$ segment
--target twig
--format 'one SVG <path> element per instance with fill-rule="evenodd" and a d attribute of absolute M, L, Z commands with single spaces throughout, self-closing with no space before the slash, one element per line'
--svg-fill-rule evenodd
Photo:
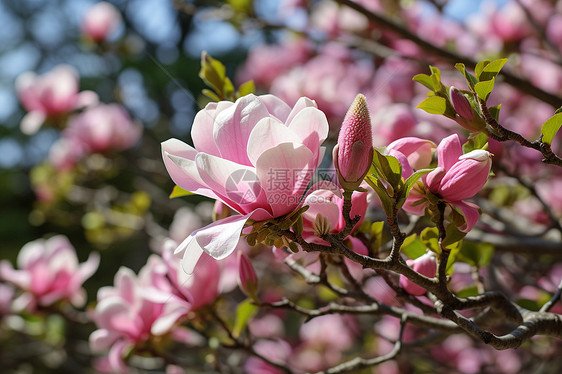
<path fill-rule="evenodd" d="M 539 311 L 540 312 L 549 312 L 552 307 L 560 300 L 562 293 L 562 279 L 559 284 L 556 292 L 550 300 L 543 305 Z"/>

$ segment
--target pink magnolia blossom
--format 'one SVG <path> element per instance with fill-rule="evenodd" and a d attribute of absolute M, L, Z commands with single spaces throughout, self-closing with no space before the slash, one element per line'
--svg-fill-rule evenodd
<path fill-rule="evenodd" d="M 69 301 L 76 306 L 82 306 L 86 301 L 84 289 L 80 286 L 97 270 L 99 262 L 99 255 L 94 251 L 85 263 L 79 264 L 73 247 L 66 237 L 59 235 L 46 240 L 41 239 L 30 242 L 23 246 L 18 255 L 17 261 L 18 271 L 7 261 L 0 262 L 0 278 L 22 289 L 25 293 L 16 301 L 20 307 L 32 311 L 37 308 L 50 306 L 59 301 Z"/>
<path fill-rule="evenodd" d="M 71 118 L 69 122 L 69 126 L 63 134 L 63 138 L 80 143 L 87 152 L 92 153 L 110 151 L 120 151 L 131 147 L 137 143 L 142 133 L 142 127 L 138 122 L 132 121 L 130 117 L 124 108 L 117 104 L 102 104 L 89 108 L 82 113 Z"/>
<path fill-rule="evenodd" d="M 411 259 L 407 260 L 407 264 L 415 271 L 427 277 L 434 278 L 436 273 L 437 267 L 435 255 L 431 252 L 427 252 L 427 253 L 414 260 Z M 420 296 L 425 294 L 426 290 L 422 287 L 409 280 L 409 279 L 402 275 L 400 277 L 400 284 L 403 289 L 410 294 L 416 296 Z"/>
<path fill-rule="evenodd" d="M 108 357 L 100 363 L 112 372 L 127 372 L 127 367 L 123 359 L 126 353 L 141 345 L 145 344 L 151 339 L 157 336 L 166 337 L 186 343 L 197 341 L 188 333 L 175 326 L 179 319 L 186 316 L 194 306 L 179 291 L 176 284 L 170 283 L 169 279 L 174 279 L 173 268 L 169 278 L 166 276 L 169 268 L 159 257 L 152 255 L 137 276 L 129 268 L 121 267 L 115 276 L 114 286 L 101 288 L 98 292 L 98 302 L 91 314 L 92 319 L 98 327 L 90 336 L 90 345 L 94 351 L 102 351 L 109 350 Z M 209 285 L 203 283 L 197 287 L 205 287 Z M 215 274 L 211 274 L 210 278 L 216 278 Z"/>
<path fill-rule="evenodd" d="M 176 184 L 186 190 L 221 201 L 240 214 L 221 219 L 193 233 L 179 245 L 176 253 L 183 253 L 182 267 L 190 274 L 201 254 L 205 252 L 216 259 L 223 259 L 233 252 L 239 240 L 242 230 L 249 219 L 260 221 L 282 216 L 298 207 L 303 193 L 324 153 L 324 148 L 320 146 L 328 135 L 328 125 L 325 115 L 317 109 L 314 102 L 306 98 L 300 98 L 293 109 L 273 95 L 256 96 L 251 94 L 239 99 L 234 103 L 228 102 L 210 103 L 196 115 L 192 129 L 194 148 L 176 139 L 170 139 L 162 144 L 163 159 L 169 174 Z"/>
<path fill-rule="evenodd" d="M 371 124 L 371 120 L 365 96 L 361 94 L 358 94 L 349 109 L 345 117 L 339 133 L 337 145 L 333 148 L 333 158 L 335 167 L 337 171 L 339 180 L 344 190 L 348 191 L 356 189 L 363 180 L 371 165 L 373 154 L 373 146 Z"/>
<path fill-rule="evenodd" d="M 122 22 L 122 18 L 120 13 L 115 6 L 110 3 L 102 1 L 89 8 L 82 19 L 81 30 L 83 34 L 97 43 L 101 42 L 109 38 L 120 26 Z"/>
<path fill-rule="evenodd" d="M 10 313 L 12 309 L 12 305 L 14 297 L 14 288 L 6 284 L 0 282 L 0 322 L 2 318 Z"/>
<path fill-rule="evenodd" d="M 479 217 L 479 209 L 476 205 L 463 201 L 472 197 L 481 190 L 487 180 L 491 167 L 491 154 L 483 150 L 475 150 L 466 154 L 462 154 L 462 147 L 458 135 L 454 134 L 442 140 L 437 148 L 438 160 L 438 166 L 431 172 L 422 176 L 421 180 L 424 187 L 430 192 L 447 202 L 450 208 L 458 209 L 466 220 L 458 229 L 467 233 L 475 225 Z M 411 191 L 403 208 L 412 214 L 423 215 L 427 204 L 424 192 L 418 183 Z M 399 159 L 403 167 L 403 173 L 405 178 L 412 174 L 413 170 L 406 157 L 402 152 L 396 150 L 396 145 L 393 146 L 391 154 Z M 415 139 L 411 139 L 400 147 L 405 152 L 414 147 L 410 146 L 416 143 Z"/>
<path fill-rule="evenodd" d="M 408 164 L 412 169 L 417 170 L 423 169 L 429 167 L 435 150 L 437 148 L 436 144 L 431 141 L 414 137 L 404 137 L 393 142 L 387 146 L 387 152 L 392 155 L 395 152 L 399 152 L 407 158 Z"/>
<path fill-rule="evenodd" d="M 26 72 L 20 75 L 16 80 L 15 85 L 16 91 L 23 106 L 28 112 L 21 121 L 20 126 L 23 133 L 30 134 L 35 133 L 46 120 L 52 118 L 62 115 L 82 107 L 95 104 L 99 101 L 97 94 L 91 91 L 85 91 L 79 92 L 78 74 L 73 67 L 66 65 L 59 65 L 52 70 L 42 75 L 38 75 L 33 72 Z"/>
<path fill-rule="evenodd" d="M 318 215 L 324 216 L 330 224 L 331 229 L 330 232 L 335 233 L 340 232 L 345 226 L 345 221 L 342 213 L 342 209 L 344 201 L 341 189 L 333 183 L 326 181 L 316 183 L 310 190 L 304 200 L 303 205 L 309 206 L 308 210 L 303 213 L 303 238 L 308 241 L 323 244 L 328 244 L 322 239 L 314 235 L 314 223 Z M 368 206 L 367 197 L 368 193 L 364 192 L 354 192 L 352 196 L 352 208 L 350 214 L 351 218 L 358 214 L 361 218 L 355 227 L 356 228 L 361 224 L 366 213 Z"/>

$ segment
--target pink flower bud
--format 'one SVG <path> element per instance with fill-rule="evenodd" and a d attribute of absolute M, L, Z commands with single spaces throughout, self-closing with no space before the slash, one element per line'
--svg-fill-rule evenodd
<path fill-rule="evenodd" d="M 359 93 L 350 107 L 345 117 L 339 134 L 338 143 L 334 149 L 333 154 L 334 162 L 338 175 L 340 183 L 346 190 L 355 190 L 363 180 L 370 167 L 372 161 L 373 153 L 371 126 L 371 120 L 365 96 Z"/>
<path fill-rule="evenodd" d="M 435 259 L 435 255 L 431 252 L 429 252 L 414 260 L 407 260 L 407 264 L 415 271 L 427 277 L 434 277 L 436 273 L 437 267 Z M 415 296 L 420 296 L 425 294 L 426 290 L 422 287 L 409 280 L 409 279 L 402 275 L 400 277 L 400 284 L 403 289 L 408 293 Z"/>
<path fill-rule="evenodd" d="M 248 296 L 254 299 L 257 299 L 258 282 L 256 274 L 254 269 L 247 255 L 244 252 L 240 251 L 238 253 L 238 266 L 239 272 L 238 277 L 239 285 L 242 291 Z"/>
<path fill-rule="evenodd" d="M 486 182 L 492 165 L 491 154 L 484 150 L 474 150 L 459 157 L 457 162 L 448 170 L 441 180 L 437 192 L 442 198 L 450 202 L 464 200 L 472 197 L 481 190 Z"/>
<path fill-rule="evenodd" d="M 457 89 L 453 86 L 451 86 L 449 92 L 450 100 L 454 109 L 458 115 L 465 119 L 469 120 L 473 120 L 472 108 L 468 100 L 462 93 L 462 92 Z"/>

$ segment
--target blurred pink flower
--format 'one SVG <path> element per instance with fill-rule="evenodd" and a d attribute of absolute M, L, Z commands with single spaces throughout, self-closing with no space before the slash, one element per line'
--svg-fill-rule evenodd
<path fill-rule="evenodd" d="M 407 260 L 407 264 L 415 271 L 427 277 L 434 278 L 437 270 L 436 258 L 433 252 L 427 252 L 427 253 L 418 258 L 414 259 L 415 260 L 409 259 Z M 421 296 L 425 294 L 426 290 L 422 287 L 409 280 L 409 279 L 402 275 L 400 275 L 400 284 L 403 289 L 410 294 L 416 296 Z"/>
<path fill-rule="evenodd" d="M 276 78 L 283 74 L 292 68 L 301 65 L 308 59 L 312 52 L 312 49 L 305 39 L 300 38 L 286 41 L 280 44 L 270 45 L 261 45 L 251 49 L 247 59 L 242 69 L 238 72 L 237 79 L 240 83 L 253 80 L 256 86 L 261 87 L 269 88 Z M 283 55 L 283 58 L 278 57 Z"/>
<path fill-rule="evenodd" d="M 234 103 L 228 102 L 210 103 L 196 115 L 192 129 L 194 148 L 176 139 L 170 139 L 162 144 L 163 159 L 169 174 L 176 184 L 186 190 L 221 201 L 240 214 L 221 219 L 199 230 L 194 231 L 178 248 L 176 253 L 183 253 L 182 267 L 190 274 L 201 254 L 206 252 L 216 259 L 224 258 L 234 251 L 246 222 L 250 219 L 260 221 L 282 216 L 292 211 L 299 206 L 301 197 L 325 151 L 321 144 L 327 136 L 328 126 L 325 115 L 317 109 L 314 102 L 302 97 L 292 109 L 283 101 L 272 95 L 256 96 L 251 94 L 239 99 Z"/>
<path fill-rule="evenodd" d="M 59 301 L 68 301 L 77 306 L 82 306 L 86 300 L 85 290 L 80 286 L 97 270 L 99 262 L 99 255 L 93 251 L 85 263 L 79 264 L 75 250 L 66 237 L 59 235 L 46 240 L 41 239 L 30 242 L 23 246 L 18 255 L 17 261 L 18 271 L 7 261 L 0 262 L 0 278 L 22 289 L 24 293 L 17 301 L 18 309 L 26 309 L 33 312 L 37 308 L 49 306 Z"/>
<path fill-rule="evenodd" d="M 409 105 L 401 103 L 399 104 L 392 104 L 379 109 L 373 113 L 372 124 L 372 129 L 374 146 L 381 147 L 385 146 L 390 143 L 402 138 L 412 133 L 418 121 Z"/>
<path fill-rule="evenodd" d="M 292 348 L 286 341 L 279 339 L 274 340 L 258 340 L 254 345 L 254 349 L 261 355 L 274 362 L 284 364 L 289 364 L 292 356 Z M 282 374 L 283 371 L 254 356 L 249 357 L 244 366 L 244 371 L 249 374 Z"/>
<path fill-rule="evenodd" d="M 75 69 L 67 65 L 59 65 L 49 72 L 39 75 L 33 72 L 27 72 L 23 73 L 16 79 L 15 86 L 18 96 L 24 108 L 29 112 L 23 118 L 20 124 L 21 131 L 27 134 L 34 134 L 46 120 L 55 117 L 65 114 L 74 110 L 85 106 L 94 105 L 98 102 L 98 98 L 97 94 L 91 91 L 85 91 L 79 92 L 78 74 Z"/>
<path fill-rule="evenodd" d="M 67 141 L 74 141 L 80 143 L 86 151 L 92 153 L 110 151 L 120 151 L 131 147 L 137 143 L 141 136 L 142 132 L 142 127 L 139 123 L 132 121 L 126 110 L 118 104 L 102 104 L 89 108 L 82 113 L 75 116 L 70 119 L 68 128 L 64 131 L 63 136 Z"/>
<path fill-rule="evenodd" d="M 122 22 L 121 14 L 113 4 L 102 1 L 89 8 L 82 19 L 81 30 L 83 34 L 95 42 L 98 43 L 108 39 L 120 26 Z"/>
<path fill-rule="evenodd" d="M 14 297 L 14 288 L 4 283 L 0 282 L 0 322 L 3 317 L 11 313 L 12 308 L 12 304 Z"/>
<path fill-rule="evenodd" d="M 239 270 L 238 281 L 240 288 L 247 296 L 253 298 L 257 298 L 258 284 L 258 280 L 253 266 L 250 260 L 246 254 L 242 251 L 238 251 L 237 257 L 238 261 L 238 266 Z"/>

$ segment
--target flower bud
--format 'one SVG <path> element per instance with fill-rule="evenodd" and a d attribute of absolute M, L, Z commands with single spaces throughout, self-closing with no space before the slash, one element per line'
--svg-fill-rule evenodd
<path fill-rule="evenodd" d="M 371 127 L 371 120 L 365 96 L 359 93 L 350 107 L 344 119 L 338 138 L 338 143 L 333 151 L 334 164 L 338 173 L 339 182 L 345 190 L 355 190 L 362 182 L 370 167 L 373 156 L 373 149 Z"/>
<path fill-rule="evenodd" d="M 486 182 L 492 165 L 491 154 L 484 150 L 474 150 L 459 157 L 458 161 L 448 170 L 441 180 L 437 193 L 444 199 L 448 201 L 458 201 L 470 198 L 480 191 Z"/>
<path fill-rule="evenodd" d="M 315 235 L 319 237 L 322 237 L 330 232 L 331 228 L 331 224 L 328 218 L 325 216 L 321 214 L 317 214 L 313 225 Z"/>
<path fill-rule="evenodd" d="M 240 250 L 238 253 L 238 267 L 239 271 L 238 278 L 238 282 L 241 289 L 247 296 L 257 300 L 258 282 L 257 277 L 254 268 L 251 263 L 247 255 Z"/>
<path fill-rule="evenodd" d="M 458 89 L 451 85 L 449 93 L 450 100 L 454 109 L 457 113 L 461 117 L 470 121 L 473 120 L 472 108 L 468 100 Z"/>
<path fill-rule="evenodd" d="M 93 41 L 99 43 L 107 39 L 118 29 L 122 22 L 121 12 L 110 3 L 102 1 L 91 7 L 86 13 L 81 25 L 82 33 Z"/>
<path fill-rule="evenodd" d="M 435 256 L 432 252 L 429 252 L 414 260 L 407 260 L 407 264 L 415 271 L 427 277 L 431 278 L 435 276 L 437 268 Z M 409 279 L 402 275 L 400 277 L 400 284 L 403 289 L 408 293 L 415 296 L 420 296 L 425 294 L 426 290 L 422 287 L 409 280 Z"/>

